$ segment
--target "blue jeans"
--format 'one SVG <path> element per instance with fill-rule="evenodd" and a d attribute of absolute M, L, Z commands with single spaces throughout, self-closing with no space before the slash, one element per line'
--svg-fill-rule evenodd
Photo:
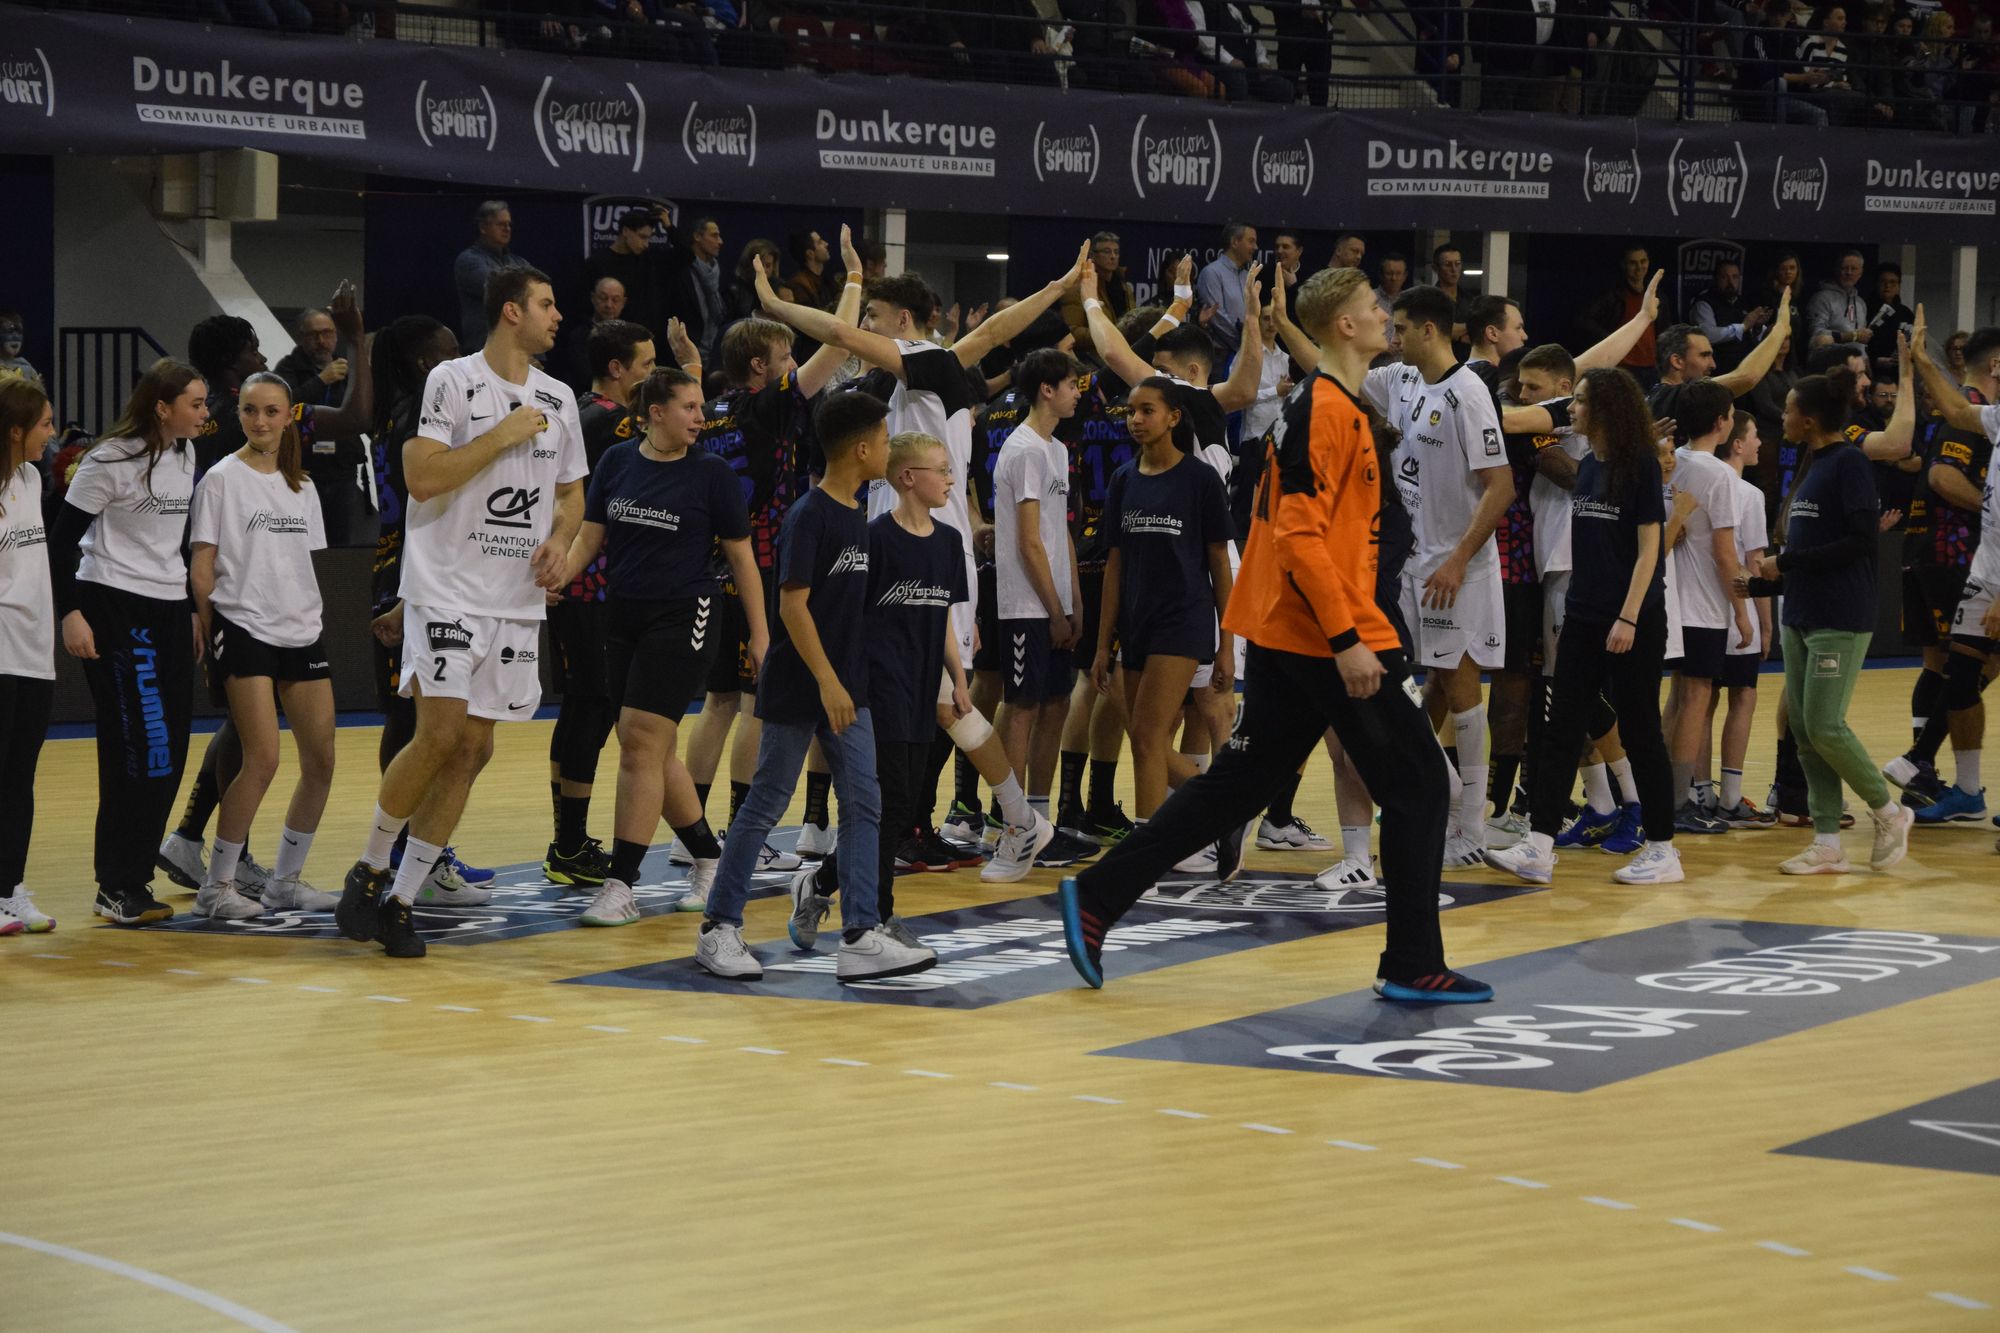
<path fill-rule="evenodd" d="M 843 930 L 869 929 L 880 924 L 878 904 L 880 797 L 872 722 L 868 708 L 861 708 L 850 726 L 836 735 L 827 725 L 763 723 L 756 771 L 750 789 L 729 828 L 717 876 L 709 896 L 706 917 L 740 927 L 752 875 L 766 838 L 790 805 L 811 741 L 819 739 L 839 800 L 839 836 L 836 852 Z"/>

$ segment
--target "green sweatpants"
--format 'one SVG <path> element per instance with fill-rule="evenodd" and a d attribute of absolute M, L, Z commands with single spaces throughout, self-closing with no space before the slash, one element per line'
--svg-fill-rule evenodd
<path fill-rule="evenodd" d="M 1847 713 L 1872 634 L 1830 630 L 1801 631 L 1787 626 L 1781 631 L 1789 723 L 1796 740 L 1808 787 L 1808 806 L 1816 833 L 1837 833 L 1840 828 L 1843 781 L 1874 811 L 1890 801 L 1887 783 L 1847 723 Z"/>

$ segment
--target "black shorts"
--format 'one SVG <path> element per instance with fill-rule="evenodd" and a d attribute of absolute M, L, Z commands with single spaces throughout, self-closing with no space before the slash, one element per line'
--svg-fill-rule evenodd
<path fill-rule="evenodd" d="M 1538 674 L 1542 668 L 1544 627 L 1543 608 L 1544 591 L 1540 583 L 1512 583 L 1503 581 L 1503 611 L 1506 643 L 1503 670 L 1521 674 Z"/>
<path fill-rule="evenodd" d="M 1078 579 L 1080 598 L 1081 622 L 1078 640 L 1070 651 L 1073 662 L 1087 666 L 1095 657 L 1098 647 L 1098 629 L 1103 591 L 1104 569 L 1100 568 L 1079 568 Z"/>
<path fill-rule="evenodd" d="M 329 659 L 321 639 L 302 647 L 284 647 L 265 643 L 226 619 L 219 611 L 212 611 L 208 659 L 212 694 L 218 702 L 226 702 L 223 682 L 232 677 L 269 677 L 276 681 L 330 680 Z"/>
<path fill-rule="evenodd" d="M 1722 628 L 1684 627 L 1682 632 L 1683 654 L 1668 665 L 1672 670 L 1694 679 L 1719 680 L 1724 672 L 1731 630 Z"/>
<path fill-rule="evenodd" d="M 1000 639 L 1001 633 L 997 607 L 997 574 L 995 565 L 988 563 L 977 567 L 978 593 L 976 615 L 978 642 L 974 657 L 974 671 L 997 672 L 1001 669 Z"/>
<path fill-rule="evenodd" d="M 749 653 L 747 616 L 733 579 L 724 579 L 719 605 L 714 614 L 719 624 L 718 651 L 714 652 L 702 686 L 708 694 L 754 693 L 756 677 Z M 768 628 L 776 614 L 776 569 L 760 569 L 761 589 Z"/>
<path fill-rule="evenodd" d="M 622 706 L 680 722 L 701 691 L 722 648 L 720 602 L 735 600 L 721 596 L 661 601 L 613 598 L 607 601 L 607 658 L 613 699 Z"/>
<path fill-rule="evenodd" d="M 1763 658 L 1759 653 L 1732 654 L 1725 655 L 1723 670 L 1714 678 L 1717 686 L 1727 689 L 1753 688 L 1757 686 Z"/>
<path fill-rule="evenodd" d="M 1046 616 L 1026 619 L 1003 620 L 1000 625 L 1003 661 L 1003 700 L 1012 703 L 1039 703 L 1068 696 L 1073 686 L 1075 673 L 1070 652 L 1052 647 L 1049 620 Z"/>
<path fill-rule="evenodd" d="M 607 651 L 607 602 L 566 597 L 548 609 L 547 617 L 550 639 L 555 651 L 559 692 L 565 702 L 571 699 L 611 698 Z"/>
<path fill-rule="evenodd" d="M 1963 595 L 1968 571 L 1957 567 L 1926 564 L 1903 569 L 1901 632 L 1906 643 L 1919 647 L 1937 647 L 1948 643 L 1952 637 L 1954 618 L 1958 603 Z"/>

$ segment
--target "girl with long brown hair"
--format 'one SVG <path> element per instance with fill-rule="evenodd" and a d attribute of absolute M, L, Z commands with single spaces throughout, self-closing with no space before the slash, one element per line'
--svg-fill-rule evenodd
<path fill-rule="evenodd" d="M 54 677 L 54 619 L 42 505 L 43 479 L 34 463 L 53 431 L 49 400 L 34 379 L 0 379 L 0 789 L 7 793 L 0 805 L 0 936 L 51 930 L 56 922 L 36 907 L 24 883 L 26 858 L 34 821 L 35 773 L 50 714 Z"/>

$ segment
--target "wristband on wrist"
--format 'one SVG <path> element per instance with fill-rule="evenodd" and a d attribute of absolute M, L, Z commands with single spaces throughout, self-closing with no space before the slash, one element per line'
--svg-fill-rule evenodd
<path fill-rule="evenodd" d="M 1166 323 L 1170 328 L 1179 326 L 1182 322 L 1179 318 L 1169 313 L 1163 313 L 1159 322 Z"/>
<path fill-rule="evenodd" d="M 863 285 L 864 280 L 862 275 L 857 272 L 848 274 L 845 280 L 848 285 Z"/>
<path fill-rule="evenodd" d="M 1088 311 L 1102 308 L 1102 302 L 1096 298 L 1088 298 L 1083 303 L 1083 308 Z"/>
<path fill-rule="evenodd" d="M 1176 300 L 1191 300 L 1194 294 L 1192 285 L 1176 284 L 1174 288 L 1174 295 Z"/>
<path fill-rule="evenodd" d="M 1636 629 L 1636 622 L 1628 618 L 1621 615 L 1618 619 L 1618 623 L 1624 623 Z"/>

